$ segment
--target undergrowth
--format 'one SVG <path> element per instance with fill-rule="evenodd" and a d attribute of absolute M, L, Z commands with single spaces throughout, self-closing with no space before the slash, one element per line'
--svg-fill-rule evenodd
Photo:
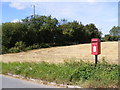
<path fill-rule="evenodd" d="M 119 76 L 118 69 L 118 65 L 114 64 L 109 64 L 104 61 L 102 63 L 98 63 L 96 67 L 95 66 L 94 64 L 90 63 L 86 63 L 82 61 L 80 62 L 66 62 L 63 64 L 51 64 L 44 62 L 35 63 L 25 62 L 21 63 L 19 62 L 7 63 L 3 63 L 2 61 L 2 73 L 5 74 L 11 73 L 12 74 L 21 75 L 28 78 L 31 78 L 45 80 L 51 82 L 53 82 L 65 84 L 79 85 L 83 87 L 100 88 L 111 88 L 118 87 L 118 74 Z"/>

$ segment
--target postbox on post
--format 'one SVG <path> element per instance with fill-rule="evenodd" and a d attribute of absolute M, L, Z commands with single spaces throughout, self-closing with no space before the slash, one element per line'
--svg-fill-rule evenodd
<path fill-rule="evenodd" d="M 99 55 L 101 52 L 101 44 L 100 46 L 101 42 L 100 44 L 100 39 L 96 38 L 92 38 L 94 39 L 91 39 L 92 47 L 92 54 L 95 55 Z"/>
<path fill-rule="evenodd" d="M 97 64 L 97 60 L 98 62 L 97 57 L 100 53 L 101 55 L 101 43 L 100 39 L 96 38 L 92 38 L 94 39 L 91 39 L 91 54 L 94 55 L 95 55 L 95 67 Z"/>

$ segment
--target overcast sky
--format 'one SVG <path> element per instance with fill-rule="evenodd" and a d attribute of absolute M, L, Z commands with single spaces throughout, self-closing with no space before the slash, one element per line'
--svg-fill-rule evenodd
<path fill-rule="evenodd" d="M 36 0 L 28 0 L 26 0 L 30 2 L 25 2 L 25 0 L 17 0 L 19 1 L 11 0 L 3 0 L 2 3 L 2 22 L 16 22 L 24 18 L 33 14 L 33 10 L 32 5 L 36 4 L 36 14 L 41 15 L 47 15 L 45 16 L 51 15 L 54 19 L 54 17 L 58 19 L 59 20 L 64 18 L 68 20 L 69 21 L 78 20 L 76 21 L 81 22 L 85 25 L 90 23 L 94 23 L 97 27 L 99 29 L 104 33 L 102 34 L 108 34 L 110 29 L 114 26 L 117 26 L 118 24 L 118 0 L 103 0 L 105 1 L 99 0 L 85 0 L 82 2 L 83 0 L 76 0 L 73 2 L 72 2 L 69 0 L 61 0 L 61 3 L 59 0 L 53 1 L 55 0 L 44 0 L 44 3 L 43 0 L 37 0 L 34 2 L 32 2 Z M 98 2 L 99 1 L 101 2 Z"/>

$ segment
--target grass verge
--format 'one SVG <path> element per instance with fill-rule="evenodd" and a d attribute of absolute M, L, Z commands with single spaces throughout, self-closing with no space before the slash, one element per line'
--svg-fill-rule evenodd
<path fill-rule="evenodd" d="M 63 64 L 50 64 L 45 62 L 35 63 L 31 62 L 33 63 L 28 62 L 20 63 L 21 62 L 5 63 L 1 62 L 2 64 L 2 74 L 6 74 L 9 73 L 19 75 L 21 75 L 28 78 L 32 78 L 36 79 L 45 80 L 50 82 L 54 82 L 59 83 L 73 85 L 79 85 L 85 88 L 117 88 L 118 86 L 118 65 L 114 64 L 108 64 L 105 62 L 100 63 L 96 66 L 98 67 L 94 67 L 94 64 L 90 63 L 86 63 L 82 61 L 80 62 L 66 62 Z"/>

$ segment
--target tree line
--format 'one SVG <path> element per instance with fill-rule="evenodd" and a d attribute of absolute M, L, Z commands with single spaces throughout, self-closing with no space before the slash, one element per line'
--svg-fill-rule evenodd
<path fill-rule="evenodd" d="M 42 16 L 36 15 L 35 17 L 32 15 L 30 16 L 23 19 L 22 18 L 22 22 L 13 23 L 9 22 L 5 23 L 2 23 L 2 51 L 3 53 L 14 52 L 18 52 L 32 49 L 45 47 L 58 46 L 68 45 L 75 44 L 85 43 L 89 43 L 91 42 L 91 38 L 97 38 L 101 39 L 102 32 L 98 30 L 98 28 L 94 25 L 96 24 L 89 23 L 91 24 L 83 25 L 81 22 L 75 21 L 68 22 L 66 19 L 63 19 L 59 21 L 58 19 L 54 18 L 51 16 Z"/>
<path fill-rule="evenodd" d="M 113 26 L 111 30 L 110 28 L 109 34 L 106 34 L 103 39 L 105 41 L 118 41 L 119 38 L 120 40 L 120 27 L 118 26 Z"/>

